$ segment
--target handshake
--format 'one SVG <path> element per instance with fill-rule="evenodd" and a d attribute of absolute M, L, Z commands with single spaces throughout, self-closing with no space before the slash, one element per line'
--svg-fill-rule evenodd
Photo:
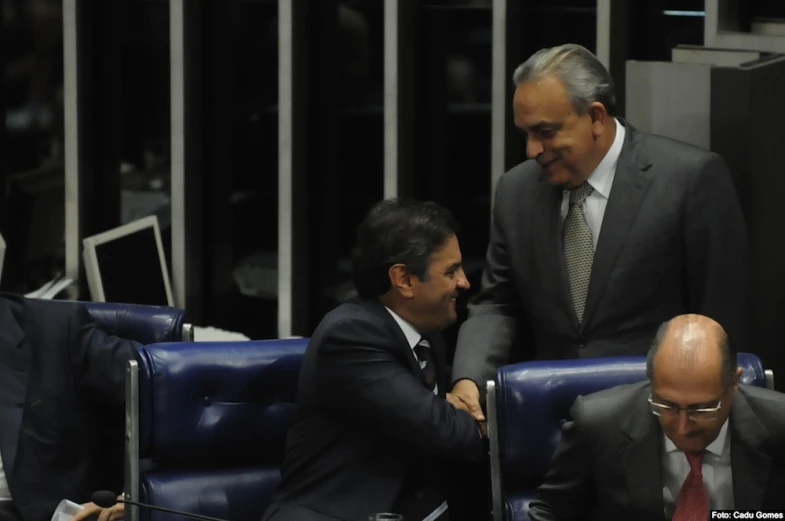
<path fill-rule="evenodd" d="M 458 380 L 451 392 L 446 394 L 446 400 L 457 409 L 468 412 L 479 424 L 483 437 L 487 437 L 487 423 L 480 404 L 479 397 L 479 390 L 474 381 L 468 379 Z"/>

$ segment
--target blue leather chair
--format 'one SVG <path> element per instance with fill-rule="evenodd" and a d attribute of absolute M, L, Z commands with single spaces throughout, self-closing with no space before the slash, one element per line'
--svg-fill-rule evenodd
<path fill-rule="evenodd" d="M 145 344 L 180 341 L 187 341 L 192 339 L 192 326 L 186 322 L 185 310 L 172 307 L 100 302 L 83 302 L 59 300 L 50 301 L 63 306 L 83 306 L 98 323 L 110 334 Z"/>
<path fill-rule="evenodd" d="M 180 341 L 191 332 L 191 326 L 185 322 L 185 311 L 179 308 L 138 305 L 132 304 L 85 302 L 61 300 L 46 300 L 53 305 L 64 306 L 83 306 L 93 318 L 107 333 L 144 344 L 170 341 Z M 124 418 L 122 412 L 107 411 L 104 405 L 96 405 L 89 413 L 91 443 L 96 449 L 94 453 L 101 456 L 91 460 L 90 475 L 91 486 L 96 489 L 119 488 L 124 484 L 123 472 Z"/>
<path fill-rule="evenodd" d="M 528 504 L 544 476 L 561 435 L 561 425 L 569 416 L 569 410 L 577 397 L 619 385 L 638 382 L 645 379 L 645 356 L 625 356 L 602 358 L 526 362 L 502 367 L 497 370 L 497 380 L 487 382 L 487 408 L 489 427 L 493 513 L 494 521 L 528 521 Z M 773 376 L 770 371 L 765 371 L 759 358 L 753 354 L 739 353 L 738 364 L 743 368 L 742 383 L 763 387 L 773 385 Z"/>
<path fill-rule="evenodd" d="M 239 342 L 168 343 L 144 346 L 138 353 L 137 360 L 129 363 L 127 413 L 129 420 L 125 491 L 130 499 L 165 507 L 236 521 L 259 521 L 280 478 L 280 470 L 287 431 L 292 421 L 299 369 L 308 338 Z M 161 521 L 168 515 L 140 509 L 129 509 L 130 520 Z M 149 460 L 151 468 L 145 471 L 140 468 L 140 460 Z"/>

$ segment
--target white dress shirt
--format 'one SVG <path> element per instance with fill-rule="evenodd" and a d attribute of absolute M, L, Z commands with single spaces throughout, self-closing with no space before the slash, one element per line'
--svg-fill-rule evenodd
<path fill-rule="evenodd" d="M 415 358 L 420 365 L 421 369 L 425 366 L 425 362 L 418 359 L 415 349 L 414 349 L 423 337 L 413 326 L 389 308 L 385 306 L 387 310 L 395 320 L 404 334 L 409 344 Z M 438 396 L 438 384 L 435 384 L 433 393 Z"/>
<path fill-rule="evenodd" d="M 703 458 L 702 469 L 703 481 L 709 497 L 709 509 L 714 510 L 734 510 L 734 505 L 730 450 L 730 433 L 728 427 L 728 420 L 726 420 L 717 437 L 707 448 Z M 662 462 L 663 491 L 664 507 L 666 519 L 671 519 L 682 486 L 690 471 L 689 463 L 683 451 L 677 449 L 671 440 L 663 434 L 664 442 L 664 450 Z"/>
<path fill-rule="evenodd" d="M 9 488 L 4 471 L 4 468 L 2 459 L 2 455 L 0 453 L 0 501 L 11 501 L 12 499 Z"/>
<path fill-rule="evenodd" d="M 611 147 L 602 160 L 586 181 L 594 188 L 592 192 L 586 199 L 582 208 L 588 226 L 592 234 L 593 244 L 595 251 L 597 246 L 605 211 L 612 187 L 618 161 L 623 145 L 626 133 L 626 128 L 615 119 L 616 134 Z M 570 190 L 564 190 L 561 208 L 561 218 L 562 226 L 569 209 Z"/>

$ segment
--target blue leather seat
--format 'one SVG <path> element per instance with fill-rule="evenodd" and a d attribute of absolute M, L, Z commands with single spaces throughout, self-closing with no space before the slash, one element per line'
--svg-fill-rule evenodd
<path fill-rule="evenodd" d="M 96 322 L 109 334 L 138 342 L 143 345 L 149 343 L 178 341 L 182 340 L 184 331 L 189 331 L 190 327 L 185 321 L 185 311 L 179 308 L 138 305 L 133 304 L 85 302 L 58 300 L 46 300 L 54 306 L 83 306 Z M 122 467 L 123 469 L 124 417 L 121 411 L 110 411 L 100 403 L 88 409 L 89 435 L 97 457 L 90 461 L 90 477 L 91 487 L 97 489 L 120 489 L 123 485 Z"/>
<path fill-rule="evenodd" d="M 488 382 L 488 412 L 490 441 L 493 506 L 494 521 L 528 521 L 528 503 L 545 475 L 552 456 L 560 440 L 562 422 L 569 418 L 569 411 L 576 397 L 619 385 L 638 382 L 645 379 L 645 356 L 626 356 L 602 358 L 547 361 L 531 361 L 498 368 L 496 382 Z M 738 356 L 739 365 L 743 368 L 742 383 L 764 387 L 769 379 L 758 356 L 741 352 Z"/>
<path fill-rule="evenodd" d="M 186 342 L 149 345 L 142 348 L 137 355 L 138 370 L 131 362 L 130 378 L 137 369 L 138 393 L 129 399 L 130 436 L 138 438 L 138 452 L 133 454 L 133 441 L 129 447 L 128 477 L 125 490 L 131 498 L 142 502 L 235 521 L 258 521 L 279 481 L 287 431 L 292 422 L 299 370 L 308 339 L 289 339 L 241 342 Z M 163 521 L 167 515 L 139 509 L 139 518 L 145 521 Z M 140 459 L 150 459 L 152 469 L 137 472 Z M 133 406 L 138 404 L 138 414 L 133 414 Z"/>
<path fill-rule="evenodd" d="M 50 302 L 65 306 L 82 305 L 98 323 L 109 333 L 115 336 L 136 341 L 142 344 L 188 340 L 190 325 L 186 323 L 185 311 L 180 308 L 117 303 L 91 302 L 84 302 L 54 300 Z"/>

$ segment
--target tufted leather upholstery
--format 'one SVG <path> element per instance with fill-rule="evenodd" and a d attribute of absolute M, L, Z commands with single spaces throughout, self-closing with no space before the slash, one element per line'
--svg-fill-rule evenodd
<path fill-rule="evenodd" d="M 560 440 L 560 428 L 577 396 L 588 394 L 618 385 L 637 382 L 645 379 L 645 356 L 624 356 L 618 357 L 548 361 L 532 361 L 502 367 L 497 370 L 496 412 L 499 455 L 498 468 L 501 474 L 502 495 L 504 518 L 508 521 L 527 521 L 528 502 L 545 475 L 551 458 Z M 742 383 L 764 387 L 766 380 L 761 360 L 753 354 L 739 353 L 738 361 L 743 370 Z"/>
<path fill-rule="evenodd" d="M 58 300 L 47 300 L 47 304 L 63 306 L 82 306 L 107 333 L 143 344 L 166 341 L 181 341 L 185 322 L 185 311 L 178 308 L 116 303 L 105 303 Z M 105 406 L 101 404 L 89 407 L 89 431 L 95 454 L 101 456 L 91 459 L 91 487 L 119 490 L 123 485 L 122 472 L 123 465 L 124 417 L 122 413 L 106 410 Z"/>
<path fill-rule="evenodd" d="M 183 340 L 183 327 L 185 323 L 185 310 L 171 307 L 115 303 L 63 301 L 55 300 L 51 302 L 66 306 L 82 305 L 97 322 L 110 334 L 144 344 L 179 341 Z"/>
<path fill-rule="evenodd" d="M 153 460 L 153 468 L 140 476 L 140 501 L 235 521 L 258 521 L 268 504 L 272 493 L 280 478 L 279 467 L 283 456 L 286 434 L 293 418 L 299 368 L 308 339 L 289 339 L 243 342 L 179 342 L 145 346 L 138 352 L 139 376 L 139 414 L 140 458 Z M 165 514 L 140 511 L 140 520 L 164 521 Z"/>

